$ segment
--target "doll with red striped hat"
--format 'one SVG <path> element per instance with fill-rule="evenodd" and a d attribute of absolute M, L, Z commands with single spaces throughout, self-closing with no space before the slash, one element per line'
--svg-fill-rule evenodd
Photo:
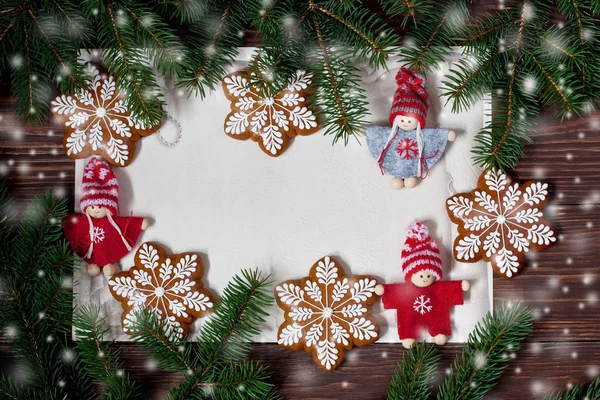
<path fill-rule="evenodd" d="M 394 96 L 389 118 L 391 130 L 387 127 L 374 125 L 367 128 L 367 144 L 372 155 L 377 161 L 382 174 L 386 173 L 395 176 L 392 180 L 392 187 L 396 189 L 415 187 L 421 179 L 426 179 L 429 170 L 440 158 L 445 148 L 447 142 L 455 140 L 457 134 L 452 130 L 439 128 L 435 129 L 424 129 L 428 107 L 428 95 L 425 88 L 425 78 L 421 75 L 402 67 L 396 76 L 397 89 Z"/>
<path fill-rule="evenodd" d="M 377 285 L 375 289 L 377 295 L 381 295 L 384 309 L 397 309 L 398 333 L 404 347 L 410 349 L 421 335 L 422 331 L 425 327 L 437 345 L 444 345 L 451 334 L 450 307 L 464 304 L 463 292 L 469 291 L 470 285 L 468 281 L 441 281 L 443 274 L 441 266 L 442 262 L 437 244 L 431 237 L 426 226 L 420 222 L 416 222 L 410 225 L 402 254 L 402 267 L 405 283 L 401 283 Z"/>
<path fill-rule="evenodd" d="M 148 220 L 138 217 L 118 217 L 118 183 L 110 165 L 99 157 L 93 157 L 86 165 L 82 182 L 82 194 L 80 202 L 80 208 L 83 214 L 73 214 L 66 216 L 63 220 L 63 224 L 65 235 L 74 252 L 87 263 L 87 271 L 90 276 L 97 276 L 103 271 L 107 277 L 117 272 L 117 262 L 132 250 L 142 231 L 148 227 Z"/>

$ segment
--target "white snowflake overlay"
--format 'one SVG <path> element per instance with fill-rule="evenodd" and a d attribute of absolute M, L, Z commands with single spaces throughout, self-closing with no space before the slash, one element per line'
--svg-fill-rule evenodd
<path fill-rule="evenodd" d="M 196 280 L 198 263 L 198 255 L 191 253 L 186 253 L 178 257 L 167 257 L 161 256 L 162 251 L 150 243 L 143 243 L 136 255 L 136 265 L 138 260 L 142 267 L 133 266 L 129 271 L 120 273 L 112 277 L 109 281 L 109 287 L 114 296 L 130 309 L 123 316 L 124 332 L 131 333 L 129 329 L 135 321 L 135 312 L 144 307 L 154 310 L 160 318 L 166 321 L 168 331 L 175 333 L 178 339 L 183 339 L 187 327 L 183 326 L 182 321 L 188 323 L 214 306 L 209 297 L 198 289 Z"/>
<path fill-rule="evenodd" d="M 327 370 L 334 370 L 342 361 L 344 348 L 349 349 L 356 345 L 365 345 L 376 341 L 378 337 L 378 327 L 368 315 L 368 307 L 374 300 L 376 281 L 367 276 L 346 277 L 343 270 L 336 265 L 336 260 L 330 257 L 324 257 L 314 265 L 310 276 L 300 281 L 288 281 L 276 286 L 276 294 L 279 305 L 286 313 L 286 320 L 279 330 L 278 343 L 283 346 L 295 349 L 305 348 L 316 354 L 319 363 Z"/>
<path fill-rule="evenodd" d="M 149 127 L 128 112 L 126 108 L 126 100 L 120 97 L 116 87 L 115 79 L 111 76 L 103 76 L 97 67 L 92 64 L 87 64 L 87 71 L 92 78 L 88 81 L 89 89 L 78 91 L 75 96 L 60 95 L 51 102 L 53 112 L 58 116 L 64 116 L 66 131 L 64 145 L 67 155 L 77 158 L 85 157 L 91 153 L 102 155 L 111 163 L 118 166 L 124 166 L 128 164 L 132 155 L 133 141 L 138 139 L 139 135 L 147 135 L 156 130 Z"/>
<path fill-rule="evenodd" d="M 290 138 L 298 134 L 305 135 L 312 133 L 317 129 L 318 124 L 316 116 L 307 106 L 307 96 L 303 93 L 311 84 L 312 75 L 308 74 L 303 71 L 298 71 L 293 80 L 285 89 L 278 93 L 271 95 L 264 95 L 254 87 L 248 87 L 249 79 L 242 73 L 230 74 L 224 78 L 223 84 L 226 96 L 232 101 L 232 111 L 227 117 L 225 123 L 225 133 L 232 137 L 245 140 L 250 137 L 258 142 L 263 151 L 272 156 L 277 156 L 287 148 Z"/>
<path fill-rule="evenodd" d="M 430 298 L 423 295 L 419 295 L 415 300 L 413 304 L 413 309 L 417 312 L 423 315 L 428 312 L 429 312 L 433 309 Z"/>
<path fill-rule="evenodd" d="M 532 249 L 541 250 L 551 245 L 556 239 L 552 230 L 543 219 L 543 208 L 547 202 L 548 184 L 539 182 L 528 182 L 522 189 L 518 183 L 513 183 L 507 175 L 496 170 L 489 170 L 484 173 L 477 190 L 453 196 L 446 201 L 450 218 L 459 225 L 459 235 L 455 242 L 455 253 L 458 260 L 473 262 L 482 258 L 487 261 L 491 261 L 495 270 L 506 277 L 512 277 L 522 268 L 523 254 Z"/>

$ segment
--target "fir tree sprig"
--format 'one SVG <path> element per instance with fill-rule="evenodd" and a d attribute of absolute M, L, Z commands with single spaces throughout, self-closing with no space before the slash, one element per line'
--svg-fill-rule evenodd
<path fill-rule="evenodd" d="M 54 85 L 58 86 L 64 93 L 85 85 L 82 67 L 77 61 L 77 55 L 82 43 L 82 35 L 87 31 L 75 4 L 68 0 L 50 1 L 6 0 L 0 7 L 0 65 L 10 67 L 13 84 L 13 93 L 17 100 L 15 107 L 18 117 L 29 123 L 41 123 L 49 111 L 49 103 Z M 74 35 L 75 31 L 81 35 Z"/>
<path fill-rule="evenodd" d="M 463 56 L 452 70 L 444 83 L 444 94 L 453 104 L 453 111 L 466 111 L 491 90 L 494 96 L 494 115 L 492 123 L 480 132 L 476 138 L 478 144 L 474 147 L 475 161 L 485 167 L 514 168 L 523 152 L 523 143 L 529 141 L 528 135 L 533 128 L 533 118 L 538 114 L 540 105 L 554 109 L 560 118 L 568 118 L 593 111 L 598 97 L 597 80 L 592 81 L 586 77 L 598 73 L 596 37 L 600 30 L 597 19 L 593 17 L 590 3 L 585 0 L 561 0 L 558 9 L 568 21 L 568 27 L 563 28 L 550 25 L 549 18 L 553 9 L 551 2 L 534 2 L 523 0 L 488 15 L 475 19 L 458 34 L 460 44 L 464 46 Z"/>
<path fill-rule="evenodd" d="M 435 346 L 423 343 L 419 343 L 404 355 L 396 370 L 388 388 L 387 395 L 388 400 L 395 400 L 399 399 L 408 400 L 419 400 L 429 398 L 435 371 L 441 357 L 437 352 Z"/>
<path fill-rule="evenodd" d="M 386 13 L 388 16 L 393 17 L 402 16 L 401 25 L 404 29 L 411 20 L 414 27 L 420 26 L 419 21 L 420 19 L 423 24 L 425 19 L 430 17 L 435 5 L 431 1 L 425 0 L 381 0 L 380 2 Z"/>
<path fill-rule="evenodd" d="M 122 369 L 122 365 L 119 360 L 119 349 L 115 347 L 115 342 L 105 342 L 105 336 L 108 331 L 106 324 L 106 317 L 101 315 L 97 305 L 87 305 L 77 309 L 73 317 L 73 323 L 78 350 L 85 368 L 98 384 L 104 384 L 104 391 L 101 398 L 115 400 L 123 400 L 136 398 L 137 388 L 135 382 L 130 378 L 129 374 Z"/>
<path fill-rule="evenodd" d="M 410 31 L 404 41 L 403 45 L 399 50 L 400 57 L 410 69 L 420 72 L 428 71 L 437 67 L 439 63 L 444 61 L 445 57 L 449 54 L 458 34 L 467 24 L 469 17 L 469 13 L 466 0 L 451 0 L 453 1 L 435 2 L 426 8 L 428 23 L 422 23 Z M 396 9 L 392 8 L 390 12 L 394 13 Z"/>
<path fill-rule="evenodd" d="M 269 279 L 256 270 L 251 271 L 243 270 L 240 275 L 236 275 L 224 290 L 222 298 L 216 305 L 213 313 L 206 322 L 198 336 L 196 344 L 175 341 L 174 336 L 167 331 L 166 325 L 146 310 L 139 314 L 133 327 L 135 341 L 143 344 L 144 348 L 149 351 L 154 359 L 164 368 L 181 373 L 185 378 L 173 386 L 166 397 L 171 400 L 208 397 L 227 399 L 241 398 L 258 399 L 276 399 L 277 395 L 273 385 L 269 383 L 270 373 L 258 364 L 250 361 L 241 361 L 247 354 L 251 345 L 250 339 L 260 332 L 259 328 L 267 314 L 264 309 L 274 302 L 269 290 L 271 283 Z"/>
<path fill-rule="evenodd" d="M 572 388 L 568 390 L 556 393 L 546 397 L 545 400 L 579 400 L 583 399 L 588 400 L 600 400 L 600 376 L 593 381 L 594 382 L 588 383 L 584 383 L 577 385 Z"/>
<path fill-rule="evenodd" d="M 155 65 L 163 74 L 168 75 L 179 70 L 179 61 L 182 57 L 182 49 L 178 39 L 172 31 L 153 10 L 139 3 L 124 1 L 98 2 L 91 0 L 85 0 L 82 4 L 86 17 L 97 30 L 97 46 L 102 49 L 103 60 L 109 72 L 120 78 L 116 81 L 120 90 L 126 94 L 125 105 L 138 119 L 150 126 L 160 124 L 164 116 L 164 101 L 151 64 Z"/>
<path fill-rule="evenodd" d="M 473 400 L 482 399 L 496 384 L 511 359 L 510 354 L 519 350 L 522 342 L 531 332 L 533 319 L 529 310 L 517 303 L 503 306 L 492 314 L 488 313 L 469 336 L 468 341 L 463 348 L 462 355 L 455 360 L 450 373 L 440 388 L 437 398 L 441 400 L 448 399 L 458 400 L 463 399 Z"/>
<path fill-rule="evenodd" d="M 72 294 L 69 290 L 74 257 L 62 237 L 61 219 L 66 213 L 66 202 L 57 200 L 47 191 L 33 200 L 15 230 L 5 223 L 0 224 L 0 258 L 2 262 L 0 270 L 0 289 L 2 293 L 0 300 L 0 323 L 8 344 L 16 353 L 17 361 L 31 376 L 31 383 L 25 386 L 5 376 L 0 382 L 0 391 L 9 397 L 36 399 L 93 398 L 95 390 L 91 377 L 82 372 L 81 361 L 67 343 L 70 333 L 67 323 L 71 317 Z M 5 190 L 0 190 L 1 195 L 5 195 Z"/>

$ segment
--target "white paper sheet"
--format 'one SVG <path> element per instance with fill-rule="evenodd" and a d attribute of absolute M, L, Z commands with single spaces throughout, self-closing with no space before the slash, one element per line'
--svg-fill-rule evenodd
<path fill-rule="evenodd" d="M 231 278 L 242 269 L 258 267 L 278 282 L 305 277 L 314 262 L 324 255 L 333 255 L 342 262 L 348 274 L 371 274 L 388 283 L 402 281 L 400 254 L 408 225 L 416 219 L 425 221 L 441 246 L 445 279 L 468 279 L 472 284 L 464 306 L 455 307 L 452 342 L 463 342 L 478 321 L 492 308 L 492 272 L 484 263 L 466 264 L 454 262 L 451 252 L 455 231 L 445 212 L 445 199 L 454 191 L 467 191 L 475 187 L 481 169 L 473 166 L 470 152 L 474 136 L 490 117 L 490 102 L 479 103 L 467 113 L 453 114 L 438 93 L 442 77 L 458 54 L 453 54 L 439 72 L 426 76 L 431 105 L 426 126 L 452 128 L 458 132 L 458 139 L 449 145 L 444 156 L 431 170 L 429 176 L 414 189 L 392 190 L 390 176 L 382 176 L 363 139 L 361 144 L 352 139 L 347 147 L 340 143 L 332 146 L 331 139 L 318 132 L 308 137 L 297 137 L 285 153 L 278 158 L 272 158 L 263 153 L 255 142 L 234 140 L 223 133 L 223 122 L 229 111 L 229 103 L 220 89 L 203 99 L 178 95 L 175 90 L 167 92 L 168 112 L 181 122 L 184 137 L 176 147 L 167 147 L 154 135 L 137 142 L 137 154 L 131 165 L 123 169 L 115 168 L 120 187 L 120 214 L 149 217 L 154 221 L 138 242 L 157 241 L 173 252 L 198 251 L 205 264 L 204 284 L 219 295 Z M 92 278 L 78 270 L 75 277 L 78 282 L 76 304 L 94 303 L 102 305 L 111 326 L 111 338 L 129 340 L 120 327 L 121 306 L 110 294 L 104 276 Z M 400 64 L 390 63 L 390 72 L 364 70 L 363 84 L 367 91 L 373 123 L 386 124 L 395 86 L 394 77 Z M 374 307 L 381 327 L 381 342 L 398 342 L 394 310 L 382 310 L 379 304 Z M 275 306 L 257 341 L 274 342 L 284 313 Z M 76 178 L 77 200 L 85 161 L 78 159 Z M 121 261 L 121 268 L 128 269 L 133 263 L 133 252 Z M 253 49 L 244 49 L 240 60 L 247 60 Z M 240 61 L 229 70 L 243 69 L 247 62 Z M 166 126 L 165 135 L 174 135 L 174 126 Z"/>

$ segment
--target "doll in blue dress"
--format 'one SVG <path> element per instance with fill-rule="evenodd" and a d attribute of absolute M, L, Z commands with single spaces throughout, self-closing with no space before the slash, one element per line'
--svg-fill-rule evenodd
<path fill-rule="evenodd" d="M 425 87 L 425 81 L 423 76 L 402 67 L 395 77 L 398 87 L 395 93 L 389 119 L 392 126 L 391 130 L 384 126 L 370 126 L 367 130 L 367 144 L 372 155 L 378 162 L 381 172 L 394 176 L 392 180 L 392 187 L 398 189 L 415 187 L 421 179 L 426 179 L 429 170 L 440 158 L 446 146 L 447 141 L 455 141 L 456 133 L 452 130 L 439 128 L 435 129 L 424 129 L 428 103 L 428 97 Z"/>

